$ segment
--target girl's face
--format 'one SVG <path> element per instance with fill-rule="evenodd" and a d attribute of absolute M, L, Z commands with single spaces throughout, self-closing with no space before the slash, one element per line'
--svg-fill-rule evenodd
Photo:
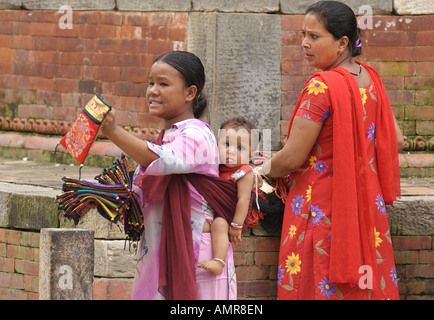
<path fill-rule="evenodd" d="M 170 128 L 172 124 L 187 119 L 194 118 L 193 112 L 192 103 L 198 89 L 194 85 L 187 87 L 181 74 L 174 68 L 165 62 L 164 62 L 158 61 L 153 64 L 150 70 L 149 80 L 149 84 L 146 91 L 146 97 L 149 107 L 149 113 L 152 115 L 157 116 L 165 120 L 166 128 Z"/>
<path fill-rule="evenodd" d="M 237 167 L 243 164 L 248 164 L 250 160 L 250 154 L 251 136 L 249 132 L 245 129 L 240 129 L 236 130 L 231 128 L 223 128 L 219 134 L 219 143 L 218 141 L 219 151 L 220 163 L 225 164 L 227 167 L 232 168 Z"/>
<path fill-rule="evenodd" d="M 309 13 L 304 17 L 302 31 L 303 37 L 302 46 L 304 53 L 304 58 L 310 66 L 322 70 L 329 70 L 339 63 L 338 61 L 342 55 L 338 55 L 339 50 L 343 51 L 346 47 L 342 47 L 341 39 L 337 40 L 332 36 L 314 14 Z"/>

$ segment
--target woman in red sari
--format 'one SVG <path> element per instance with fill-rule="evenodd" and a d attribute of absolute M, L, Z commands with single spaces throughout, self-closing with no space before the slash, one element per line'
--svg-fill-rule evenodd
<path fill-rule="evenodd" d="M 322 71 L 315 74 L 308 80 L 297 102 L 291 119 L 286 145 L 271 160 L 263 165 L 263 173 L 271 177 L 279 177 L 291 174 L 282 230 L 278 271 L 278 299 L 399 299 L 395 266 L 389 227 L 385 205 L 393 202 L 400 194 L 400 184 L 398 152 L 403 146 L 403 137 L 394 117 L 384 87 L 377 73 L 369 66 L 352 59 L 361 53 L 361 44 L 355 14 L 346 4 L 333 1 L 322 1 L 312 5 L 307 9 L 302 28 L 304 57 L 308 64 Z"/>

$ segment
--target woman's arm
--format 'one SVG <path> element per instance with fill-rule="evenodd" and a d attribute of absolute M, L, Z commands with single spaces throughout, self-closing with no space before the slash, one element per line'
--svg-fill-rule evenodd
<path fill-rule="evenodd" d="M 404 148 L 404 140 L 402 132 L 399 126 L 398 125 L 396 118 L 394 117 L 395 128 L 397 141 L 398 148 L 398 152 L 401 152 Z"/>
<path fill-rule="evenodd" d="M 313 121 L 304 118 L 297 115 L 294 119 L 289 138 L 282 149 L 270 160 L 263 164 L 263 170 L 266 175 L 272 177 L 281 177 L 287 175 L 301 167 L 301 166 L 306 160 L 317 139 L 322 127 L 322 125 Z"/>
<path fill-rule="evenodd" d="M 155 160 L 159 158 L 159 156 L 148 148 L 147 142 L 136 137 L 132 135 L 122 128 L 117 125 L 115 120 L 116 114 L 115 109 L 112 109 L 108 114 L 105 119 L 101 129 L 103 134 L 122 150 L 130 157 L 138 163 L 144 167 L 146 167 Z"/>

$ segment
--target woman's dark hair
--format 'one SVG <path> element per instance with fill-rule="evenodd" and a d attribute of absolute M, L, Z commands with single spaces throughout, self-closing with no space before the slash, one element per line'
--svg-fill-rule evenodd
<path fill-rule="evenodd" d="M 171 51 L 160 56 L 153 62 L 155 63 L 159 61 L 166 63 L 178 71 L 183 77 L 187 87 L 193 85 L 197 87 L 197 92 L 193 102 L 193 112 L 195 118 L 200 118 L 203 114 L 207 106 L 207 100 L 202 91 L 205 84 L 205 76 L 204 67 L 200 59 L 193 53 L 182 51 Z"/>
<path fill-rule="evenodd" d="M 350 56 L 354 57 L 362 54 L 361 43 L 359 38 L 361 34 L 361 30 L 357 25 L 357 19 L 352 9 L 347 5 L 341 2 L 335 1 L 321 1 L 309 6 L 306 10 L 306 14 L 310 13 L 314 15 L 334 37 L 337 40 L 344 36 L 348 36 L 349 42 L 348 47 Z"/>

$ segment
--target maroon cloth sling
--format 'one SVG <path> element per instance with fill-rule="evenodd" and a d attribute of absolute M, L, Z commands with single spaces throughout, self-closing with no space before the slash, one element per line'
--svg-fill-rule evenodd
<path fill-rule="evenodd" d="M 164 201 L 163 219 L 161 236 L 159 274 L 159 291 L 167 300 L 197 300 L 197 289 L 195 273 L 195 263 L 191 225 L 191 200 L 188 182 L 201 194 L 218 215 L 224 218 L 231 224 L 235 210 L 237 201 L 237 189 L 235 183 L 218 177 L 213 177 L 193 173 L 189 174 L 178 174 L 158 176 L 145 175 L 137 184 L 143 189 L 143 202 L 158 201 Z M 164 132 L 163 129 L 155 143 L 161 146 Z"/>

